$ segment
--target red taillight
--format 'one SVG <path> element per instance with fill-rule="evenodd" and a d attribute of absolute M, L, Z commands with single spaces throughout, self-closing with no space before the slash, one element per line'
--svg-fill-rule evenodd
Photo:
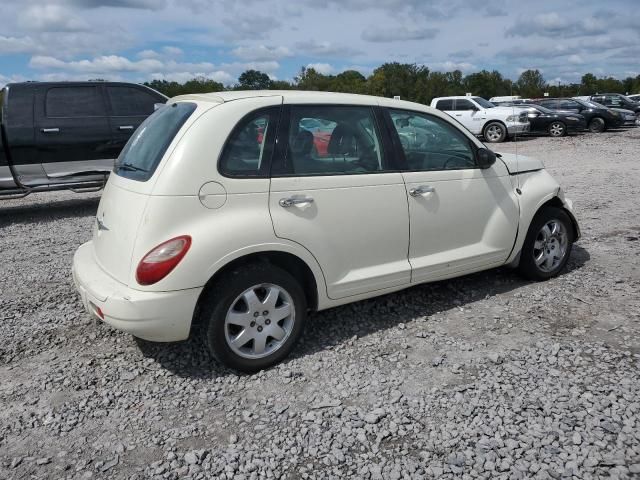
<path fill-rule="evenodd" d="M 138 265 L 136 272 L 136 280 L 141 285 L 150 285 L 158 282 L 168 275 L 177 265 L 186 254 L 190 247 L 191 243 L 191 237 L 186 235 L 174 238 L 163 243 L 155 247 L 144 256 Z"/>

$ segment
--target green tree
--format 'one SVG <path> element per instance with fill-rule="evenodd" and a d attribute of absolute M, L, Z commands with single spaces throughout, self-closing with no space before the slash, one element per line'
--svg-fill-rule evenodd
<path fill-rule="evenodd" d="M 368 88 L 368 92 L 374 95 L 389 97 L 399 96 L 403 99 L 425 103 L 428 97 L 428 93 L 425 89 L 428 87 L 429 71 L 427 67 L 414 64 L 403 64 L 396 62 L 386 63 L 375 69 L 372 75 L 367 80 Z"/>
<path fill-rule="evenodd" d="M 496 70 L 492 71 L 482 70 L 482 71 L 470 74 L 465 77 L 462 82 L 465 93 L 471 93 L 488 99 L 494 96 L 501 96 L 513 94 L 512 82 L 508 79 L 504 79 L 502 75 Z"/>
<path fill-rule="evenodd" d="M 330 75 L 325 75 L 318 72 L 313 67 L 302 67 L 299 74 L 295 78 L 296 87 L 301 90 L 320 91 L 330 91 L 330 87 L 334 77 Z"/>
<path fill-rule="evenodd" d="M 367 86 L 365 77 L 360 72 L 353 70 L 347 70 L 331 78 L 330 87 L 331 91 L 353 93 L 361 94 L 366 93 Z"/>
<path fill-rule="evenodd" d="M 257 70 L 250 69 L 242 73 L 239 77 L 238 89 L 247 90 L 258 90 L 269 89 L 271 85 L 271 80 L 268 75 L 264 73 Z"/>
<path fill-rule="evenodd" d="M 540 71 L 536 69 L 537 70 L 527 70 L 522 73 L 516 83 L 519 94 L 524 97 L 533 98 L 542 96 L 547 86 L 543 76 Z"/>

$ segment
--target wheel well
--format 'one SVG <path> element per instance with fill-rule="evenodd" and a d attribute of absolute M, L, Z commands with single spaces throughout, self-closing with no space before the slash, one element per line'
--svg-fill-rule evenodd
<path fill-rule="evenodd" d="M 318 305 L 318 295 L 317 284 L 314 276 L 310 268 L 304 261 L 292 254 L 283 252 L 273 251 L 267 251 L 250 254 L 239 258 L 232 261 L 219 270 L 209 279 L 200 295 L 194 311 L 192 322 L 192 328 L 200 324 L 200 318 L 201 304 L 206 298 L 212 286 L 229 272 L 239 267 L 254 263 L 268 263 L 276 266 L 286 271 L 299 281 L 302 287 L 306 297 L 308 308 L 311 310 L 316 310 Z"/>
<path fill-rule="evenodd" d="M 493 123 L 497 123 L 501 125 L 505 130 L 505 135 L 508 135 L 508 129 L 505 123 L 500 120 L 490 120 L 483 125 L 482 130 L 482 134 L 484 135 L 485 130 L 489 125 Z"/>
<path fill-rule="evenodd" d="M 574 217 L 565 207 L 561 199 L 556 196 L 546 202 L 542 205 L 541 205 L 536 214 L 544 208 L 549 206 L 558 208 L 566 211 L 571 221 L 572 226 L 573 230 L 573 239 L 575 240 L 578 236 L 578 226 Z"/>

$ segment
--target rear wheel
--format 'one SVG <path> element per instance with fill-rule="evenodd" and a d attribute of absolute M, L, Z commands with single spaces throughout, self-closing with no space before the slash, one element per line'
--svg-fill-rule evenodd
<path fill-rule="evenodd" d="M 529 228 L 521 253 L 519 268 L 520 272 L 526 277 L 533 280 L 545 280 L 556 276 L 564 267 L 569 259 L 574 239 L 573 226 L 569 217 L 564 210 L 553 207 L 546 207 L 536 214 Z"/>
<path fill-rule="evenodd" d="M 604 119 L 603 119 L 599 117 L 594 117 L 589 123 L 588 127 L 590 132 L 595 133 L 600 133 L 604 131 L 606 126 Z"/>
<path fill-rule="evenodd" d="M 252 264 L 233 271 L 211 287 L 203 305 L 202 320 L 204 339 L 211 353 L 222 363 L 234 369 L 249 373 L 258 371 L 272 366 L 279 362 L 289 354 L 302 334 L 307 313 L 305 294 L 297 280 L 287 272 L 270 264 Z"/>
<path fill-rule="evenodd" d="M 486 141 L 492 143 L 496 143 L 503 142 L 506 138 L 507 134 L 506 127 L 500 123 L 496 122 L 491 122 L 485 126 L 483 131 L 483 135 Z"/>
<path fill-rule="evenodd" d="M 548 129 L 550 136 L 555 137 L 561 137 L 565 136 L 567 132 L 565 124 L 559 121 L 554 121 L 549 125 Z"/>

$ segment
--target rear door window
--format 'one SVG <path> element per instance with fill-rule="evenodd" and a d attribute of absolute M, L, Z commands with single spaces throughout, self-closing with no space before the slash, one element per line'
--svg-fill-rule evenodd
<path fill-rule="evenodd" d="M 68 87 L 57 87 L 51 88 L 47 91 L 45 101 L 45 113 L 48 118 L 73 118 L 106 116 L 106 112 L 101 92 L 99 86 L 70 86 Z"/>
<path fill-rule="evenodd" d="M 438 110 L 445 111 L 453 111 L 454 109 L 453 100 L 451 99 L 447 99 L 449 100 L 440 100 L 436 103 L 436 107 Z"/>
<path fill-rule="evenodd" d="M 378 172 L 385 170 L 381 137 L 377 127 L 372 107 L 333 105 L 305 106 L 291 106 L 287 142 L 285 155 L 274 164 L 274 175 L 292 175 L 296 176 L 362 174 Z"/>
<path fill-rule="evenodd" d="M 148 116 L 154 112 L 154 105 L 157 103 L 163 103 L 160 99 L 148 92 L 138 88 L 123 86 L 107 86 L 107 90 L 110 106 L 111 116 Z"/>
<path fill-rule="evenodd" d="M 118 159 L 115 169 L 117 175 L 139 181 L 146 181 L 152 176 L 171 142 L 180 129 L 195 110 L 197 104 L 185 102 L 179 102 L 161 108 L 145 120 L 126 144 Z"/>
<path fill-rule="evenodd" d="M 455 110 L 458 111 L 467 111 L 474 110 L 475 106 L 475 105 L 468 100 L 464 99 L 457 99 L 455 103 Z"/>

